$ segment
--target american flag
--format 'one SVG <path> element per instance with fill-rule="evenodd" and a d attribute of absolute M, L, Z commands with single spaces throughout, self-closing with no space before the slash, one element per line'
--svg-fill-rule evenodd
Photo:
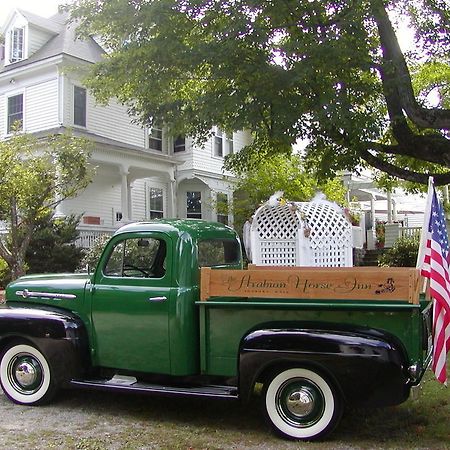
<path fill-rule="evenodd" d="M 433 355 L 432 368 L 438 381 L 446 384 L 447 377 L 446 370 L 446 356 L 450 349 L 450 286 L 449 243 L 444 212 L 438 200 L 436 192 L 431 181 L 429 185 L 429 198 L 426 211 L 424 228 L 426 239 L 422 239 L 424 247 L 419 254 L 418 266 L 421 267 L 421 274 L 430 280 L 430 294 L 433 301 Z"/>

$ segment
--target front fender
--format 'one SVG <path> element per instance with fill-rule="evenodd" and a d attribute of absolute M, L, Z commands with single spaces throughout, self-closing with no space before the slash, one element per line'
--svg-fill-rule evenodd
<path fill-rule="evenodd" d="M 89 358 L 89 348 L 87 332 L 83 321 L 76 315 L 68 311 L 46 306 L 41 306 L 37 308 L 32 305 L 20 304 L 22 305 L 4 306 L 0 307 L 0 352 L 12 341 L 19 339 L 25 340 L 33 344 L 45 354 L 51 361 L 53 366 L 61 381 L 68 381 L 72 378 L 82 373 L 87 369 Z"/>
<path fill-rule="evenodd" d="M 312 329 L 265 329 L 253 331 L 243 339 L 240 349 L 239 368 L 239 389 L 241 398 L 245 401 L 250 397 L 254 383 L 271 373 L 285 367 L 312 367 L 322 372 L 340 391 L 347 404 L 370 406 L 386 406 L 400 403 L 406 400 L 409 394 L 408 378 L 406 373 L 407 361 L 402 345 L 389 337 L 376 336 L 348 330 Z"/>

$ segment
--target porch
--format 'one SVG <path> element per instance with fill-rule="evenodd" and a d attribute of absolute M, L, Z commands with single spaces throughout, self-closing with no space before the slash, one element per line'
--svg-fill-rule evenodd
<path fill-rule="evenodd" d="M 75 241 L 75 245 L 84 249 L 88 249 L 92 248 L 97 240 L 103 236 L 111 236 L 115 232 L 117 228 L 107 227 L 97 227 L 94 229 L 86 227 L 79 227 L 79 238 Z"/>

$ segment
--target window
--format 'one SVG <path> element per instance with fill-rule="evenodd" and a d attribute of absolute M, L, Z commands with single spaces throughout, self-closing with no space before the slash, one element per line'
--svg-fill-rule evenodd
<path fill-rule="evenodd" d="M 162 152 L 162 129 L 157 127 L 158 126 L 154 126 L 151 130 L 149 134 L 149 149 L 157 151 Z"/>
<path fill-rule="evenodd" d="M 150 219 L 163 218 L 163 190 L 158 188 L 150 188 Z"/>
<path fill-rule="evenodd" d="M 179 136 L 175 139 L 174 144 L 174 153 L 185 151 L 186 147 L 186 141 L 184 136 Z"/>
<path fill-rule="evenodd" d="M 233 133 L 230 133 L 226 135 L 226 154 L 233 154 L 234 152 L 234 146 L 233 137 Z"/>
<path fill-rule="evenodd" d="M 115 245 L 103 270 L 104 275 L 112 277 L 152 278 L 160 278 L 164 276 L 165 272 L 165 268 L 166 246 L 165 241 L 153 238 L 132 238 L 120 242 Z"/>
<path fill-rule="evenodd" d="M 201 192 L 195 191 L 190 191 L 192 192 L 187 192 L 187 218 L 193 218 L 200 219 L 202 218 L 201 203 Z"/>
<path fill-rule="evenodd" d="M 239 264 L 240 260 L 240 247 L 238 241 L 232 240 L 211 239 L 209 240 L 202 240 L 198 242 L 198 262 L 200 267 L 208 267 Z"/>
<path fill-rule="evenodd" d="M 23 60 L 24 58 L 24 28 L 13 28 L 10 33 L 10 49 L 9 62 L 11 63 Z"/>
<path fill-rule="evenodd" d="M 214 146 L 214 156 L 221 157 L 223 157 L 223 135 L 221 130 L 217 127 L 216 127 L 213 146 Z"/>
<path fill-rule="evenodd" d="M 8 98 L 7 128 L 7 132 L 10 133 L 15 129 L 13 128 L 17 126 L 19 130 L 23 129 L 23 94 L 17 94 L 19 95 L 12 96 Z"/>
<path fill-rule="evenodd" d="M 217 193 L 217 221 L 226 225 L 228 225 L 228 195 L 224 193 Z"/>
<path fill-rule="evenodd" d="M 74 124 L 79 126 L 86 127 L 86 89 L 74 85 Z"/>
<path fill-rule="evenodd" d="M 226 155 L 235 153 L 234 152 L 233 133 L 225 133 L 219 128 L 215 126 L 215 131 L 213 144 L 214 150 L 214 156 L 220 157 L 224 157 Z"/>

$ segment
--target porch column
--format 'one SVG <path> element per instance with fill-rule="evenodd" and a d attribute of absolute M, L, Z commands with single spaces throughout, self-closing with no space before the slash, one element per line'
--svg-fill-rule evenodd
<path fill-rule="evenodd" d="M 167 205 L 167 214 L 169 218 L 176 218 L 178 217 L 177 213 L 176 200 L 176 181 L 172 176 L 169 180 L 168 184 Z"/>
<path fill-rule="evenodd" d="M 131 219 L 130 214 L 130 184 L 128 179 L 129 171 L 129 166 L 120 166 L 121 184 L 121 205 L 122 221 L 125 222 L 129 221 Z"/>
<path fill-rule="evenodd" d="M 367 249 L 370 250 L 375 249 L 376 236 L 375 227 L 376 229 L 375 210 L 376 212 L 375 205 L 375 199 L 374 195 L 371 195 L 370 201 L 371 211 L 371 219 L 372 223 L 371 224 L 371 228 L 366 231 L 366 235 Z"/>
<path fill-rule="evenodd" d="M 375 201 L 375 197 L 372 195 L 370 199 L 371 213 L 372 224 L 372 228 L 375 230 L 376 225 L 375 212 L 376 214 Z"/>
<path fill-rule="evenodd" d="M 387 223 L 391 224 L 393 222 L 392 217 L 392 195 L 391 191 L 388 191 L 387 194 Z"/>

